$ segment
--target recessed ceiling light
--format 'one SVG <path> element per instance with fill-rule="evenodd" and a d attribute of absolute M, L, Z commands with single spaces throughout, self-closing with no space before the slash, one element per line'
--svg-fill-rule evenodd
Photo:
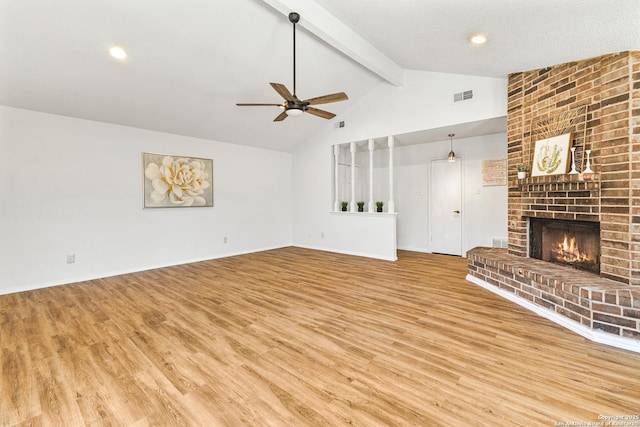
<path fill-rule="evenodd" d="M 122 60 L 126 59 L 127 55 L 126 51 L 122 48 L 117 46 L 112 46 L 109 50 L 110 55 L 114 58 L 121 60 Z"/>
<path fill-rule="evenodd" d="M 474 44 L 484 44 L 487 40 L 486 36 L 481 34 L 476 34 L 478 35 L 473 35 L 470 39 L 470 41 Z"/>

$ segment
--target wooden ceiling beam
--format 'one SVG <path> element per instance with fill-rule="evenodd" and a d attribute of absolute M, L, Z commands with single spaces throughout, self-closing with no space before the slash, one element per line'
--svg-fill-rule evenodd
<path fill-rule="evenodd" d="M 298 24 L 369 70 L 395 86 L 401 86 L 404 82 L 404 69 L 394 61 L 376 48 L 323 8 L 312 0 L 306 0 L 302 2 L 298 0 L 261 0 L 286 16 L 291 12 L 296 12 L 300 14 L 301 18 Z"/>

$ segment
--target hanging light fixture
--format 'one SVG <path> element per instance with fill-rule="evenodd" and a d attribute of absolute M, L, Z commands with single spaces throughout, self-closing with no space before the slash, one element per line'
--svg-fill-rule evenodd
<path fill-rule="evenodd" d="M 452 141 L 455 134 L 452 133 L 447 135 L 450 137 L 450 151 L 448 155 L 447 160 L 450 162 L 454 162 L 456 159 L 455 154 L 452 147 Z"/>

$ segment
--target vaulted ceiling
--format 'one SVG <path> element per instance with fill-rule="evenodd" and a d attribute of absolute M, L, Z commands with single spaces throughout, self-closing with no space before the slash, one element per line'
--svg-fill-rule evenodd
<path fill-rule="evenodd" d="M 366 93 L 379 84 L 401 85 L 403 69 L 507 78 L 508 73 L 533 69 L 618 51 L 640 49 L 640 1 L 636 0 L 271 0 L 186 0 L 182 1 L 130 0 L 89 1 L 85 0 L 0 0 L 0 104 L 9 106 L 232 143 L 289 151 L 331 122 L 309 115 L 272 122 L 281 110 L 277 107 L 236 107 L 237 102 L 281 103 L 281 97 L 269 86 L 269 82 L 283 83 L 292 89 L 292 28 L 286 16 L 293 9 L 302 15 L 297 34 L 297 93 L 302 99 L 342 91 L 348 94 L 350 100 L 320 107 L 339 115 L 356 104 Z M 109 47 L 119 44 L 129 53 L 126 61 L 116 61 L 108 55 Z M 472 46 L 468 38 L 478 32 L 488 36 L 486 45 Z"/>

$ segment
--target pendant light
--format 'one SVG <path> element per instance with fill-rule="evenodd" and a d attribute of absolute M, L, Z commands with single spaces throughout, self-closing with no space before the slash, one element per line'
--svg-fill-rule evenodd
<path fill-rule="evenodd" d="M 450 151 L 448 155 L 447 160 L 450 162 L 455 162 L 456 159 L 455 154 L 452 147 L 452 141 L 455 134 L 452 133 L 447 135 L 450 137 Z"/>

